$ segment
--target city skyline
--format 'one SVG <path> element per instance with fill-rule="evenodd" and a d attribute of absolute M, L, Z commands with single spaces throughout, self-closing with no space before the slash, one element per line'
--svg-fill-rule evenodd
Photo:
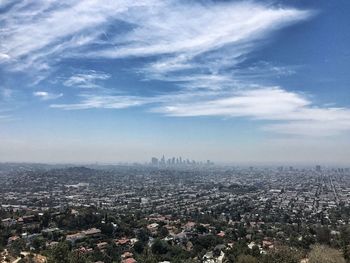
<path fill-rule="evenodd" d="M 196 160 L 211 160 L 215 163 L 273 163 L 349 165 L 350 147 L 350 107 L 349 100 L 350 36 L 348 28 L 350 4 L 346 1 L 194 1 L 108 1 L 101 3 L 97 1 L 6 1 L 0 1 L 0 40 L 0 162 L 94 163 L 147 162 L 151 156 L 187 156 Z"/>

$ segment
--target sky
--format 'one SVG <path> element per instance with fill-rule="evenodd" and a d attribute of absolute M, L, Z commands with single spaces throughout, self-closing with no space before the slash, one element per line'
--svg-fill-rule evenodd
<path fill-rule="evenodd" d="M 331 1 L 325 0 L 216 1 L 204 0 L 142 0 L 138 1 L 118 0 L 59 0 L 0 0 L 0 162 L 101 162 L 110 163 L 139 161 L 149 161 L 152 156 L 178 156 L 198 160 L 211 160 L 224 163 L 289 163 L 350 165 L 350 71 L 350 2 L 346 0 Z"/>

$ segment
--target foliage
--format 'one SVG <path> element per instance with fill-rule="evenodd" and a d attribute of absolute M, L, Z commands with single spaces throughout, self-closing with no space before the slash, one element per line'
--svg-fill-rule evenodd
<path fill-rule="evenodd" d="M 301 253 L 297 249 L 284 246 L 280 246 L 282 247 L 278 247 L 271 251 L 263 258 L 263 262 L 266 263 L 300 263 L 300 261 L 302 257 Z"/>
<path fill-rule="evenodd" d="M 238 255 L 237 262 L 238 263 L 258 263 L 258 260 L 254 257 L 250 255 L 240 255 L 239 257 Z"/>
<path fill-rule="evenodd" d="M 337 250 L 324 245 L 314 245 L 308 256 L 309 260 L 309 263 L 344 263 L 346 262 L 340 251 Z"/>
<path fill-rule="evenodd" d="M 60 242 L 52 247 L 49 251 L 48 254 L 48 263 L 65 263 L 69 262 L 70 258 L 70 250 L 69 245 L 65 242 Z"/>

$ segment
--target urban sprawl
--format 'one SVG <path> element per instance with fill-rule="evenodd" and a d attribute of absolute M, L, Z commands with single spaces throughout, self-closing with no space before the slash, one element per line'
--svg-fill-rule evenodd
<path fill-rule="evenodd" d="M 146 263 L 175 262 L 194 263 L 224 263 L 228 262 L 249 263 L 331 263 L 350 262 L 350 169 L 345 167 L 328 167 L 318 165 L 314 167 L 243 167 L 215 164 L 208 160 L 201 162 L 178 158 L 154 158 L 148 164 L 112 165 L 84 165 L 86 166 L 0 163 L 0 262 L 45 262 Z"/>

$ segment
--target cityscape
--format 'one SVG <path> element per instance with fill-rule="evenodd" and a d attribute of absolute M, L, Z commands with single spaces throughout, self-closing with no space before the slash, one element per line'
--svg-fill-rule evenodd
<path fill-rule="evenodd" d="M 350 263 L 350 0 L 32 0 L 0 0 L 0 263 Z"/>
<path fill-rule="evenodd" d="M 151 160 L 150 164 L 156 166 L 189 166 L 204 165 L 202 164 L 209 165 L 213 165 L 214 163 L 209 160 L 204 161 L 206 162 L 201 161 L 197 161 L 183 158 L 181 156 L 179 157 L 165 158 L 164 154 L 160 159 L 156 157 L 152 157 Z"/>
<path fill-rule="evenodd" d="M 168 164 L 163 157 L 156 164 L 154 156 L 148 164 L 78 166 L 4 163 L 0 165 L 1 240 L 2 258 L 5 262 L 29 260 L 29 255 L 37 262 L 46 262 L 47 258 L 62 262 L 199 262 L 208 263 L 239 262 L 306 262 L 319 248 L 335 257 L 348 257 L 350 205 L 350 167 L 295 167 L 291 166 L 267 167 L 247 167 L 216 165 L 210 162 L 206 163 L 181 161 L 178 165 Z M 325 248 L 321 246 L 332 246 L 338 249 Z"/>

